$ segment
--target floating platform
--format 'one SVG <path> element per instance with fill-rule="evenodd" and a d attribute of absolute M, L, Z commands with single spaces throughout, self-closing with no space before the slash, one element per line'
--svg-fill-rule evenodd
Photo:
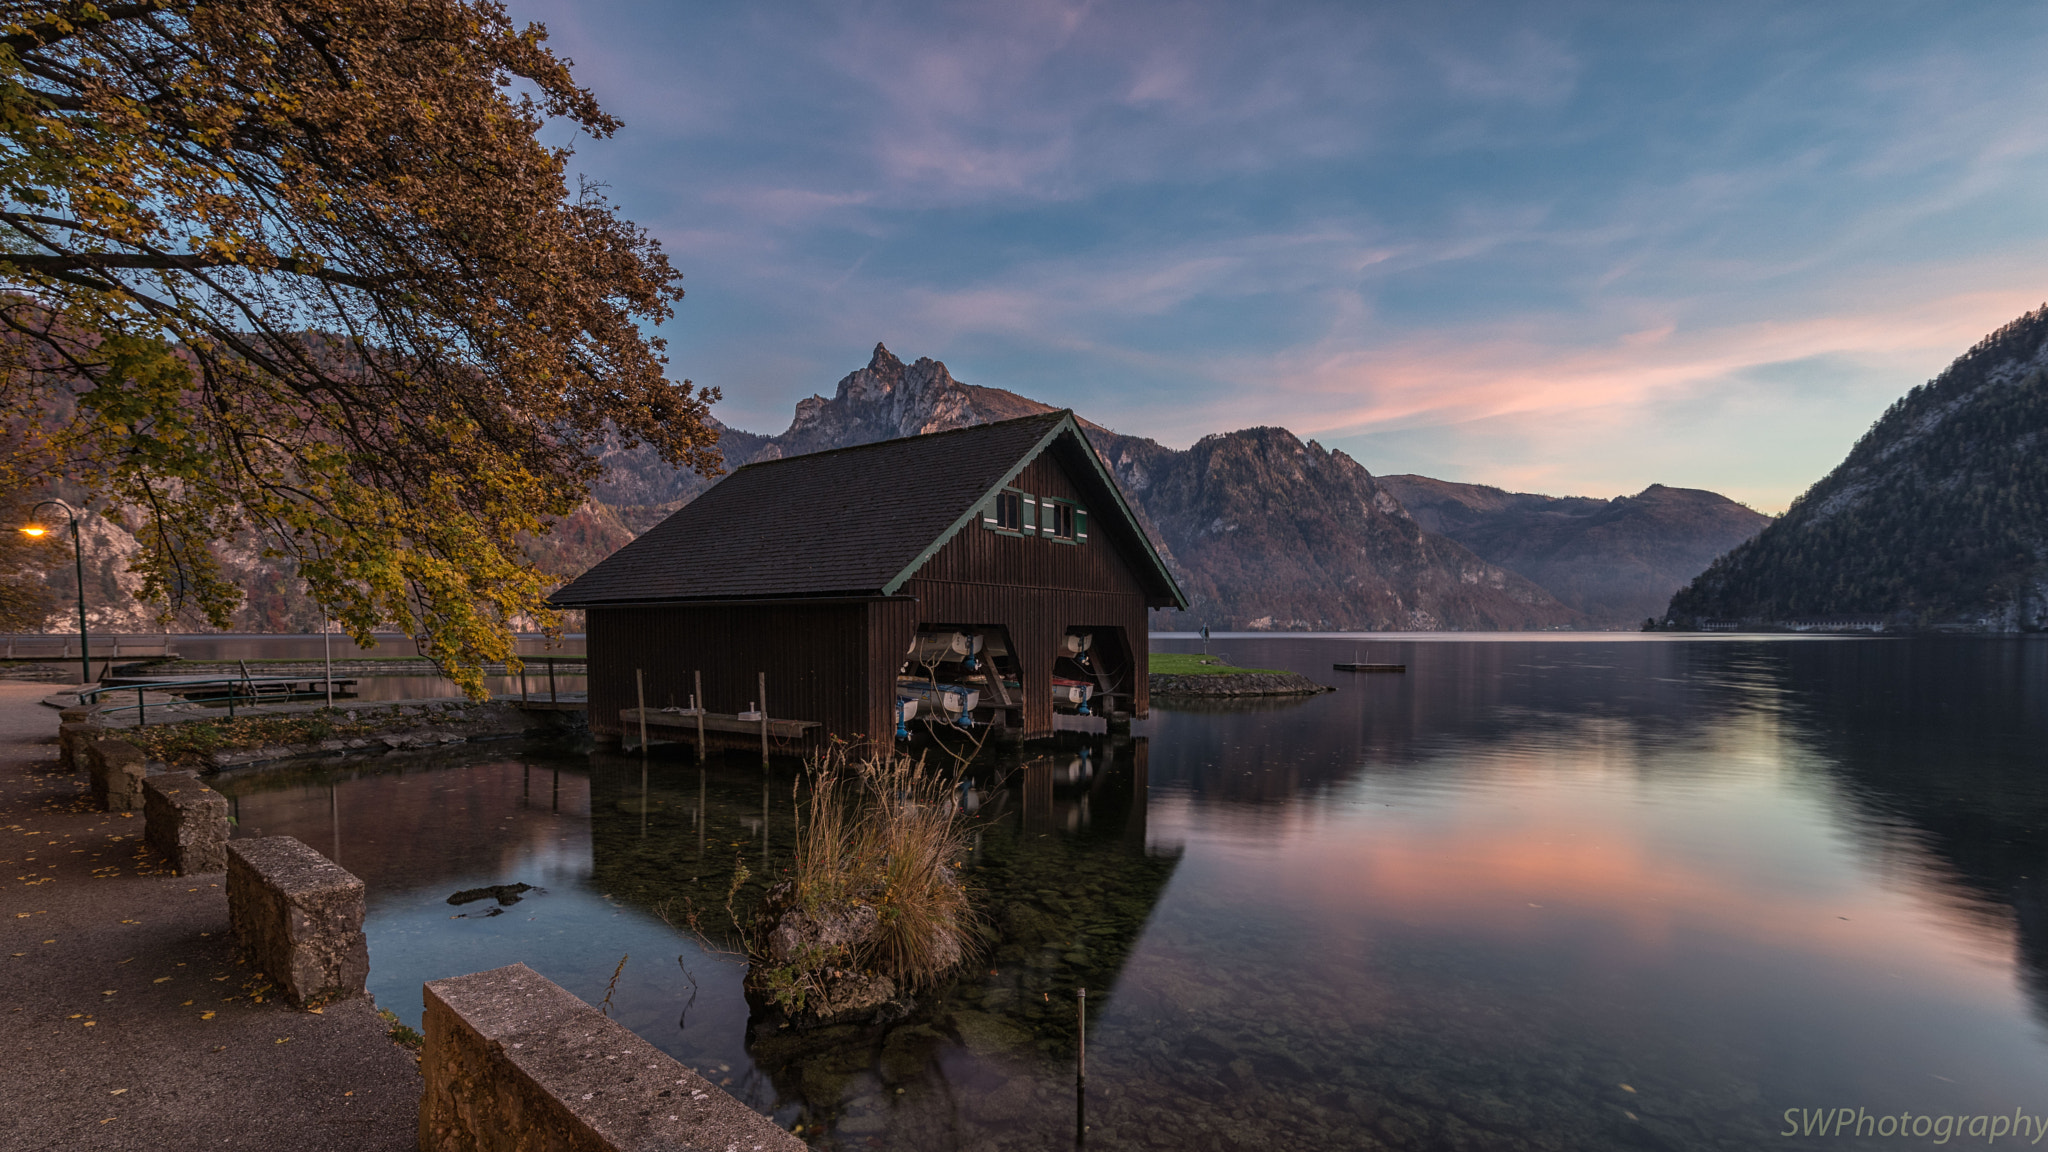
<path fill-rule="evenodd" d="M 1333 670 L 1365 673 L 1405 673 L 1407 669 L 1406 664 L 1349 662 L 1332 664 Z"/>

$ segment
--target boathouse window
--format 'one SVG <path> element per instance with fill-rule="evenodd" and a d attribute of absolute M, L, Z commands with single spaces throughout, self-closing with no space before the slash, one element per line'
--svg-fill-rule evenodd
<path fill-rule="evenodd" d="M 1076 543 L 1085 541 L 1086 512 L 1066 501 L 1046 500 L 1043 507 L 1042 535 L 1064 541 Z"/>
<path fill-rule="evenodd" d="M 1004 491 L 995 496 L 993 516 L 987 520 L 988 526 L 1003 531 L 1022 532 L 1024 527 L 1024 496 L 1018 492 Z"/>

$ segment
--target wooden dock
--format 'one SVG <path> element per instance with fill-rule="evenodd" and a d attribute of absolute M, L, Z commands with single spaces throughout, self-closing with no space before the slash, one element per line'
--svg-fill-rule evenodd
<path fill-rule="evenodd" d="M 256 698 L 308 698 L 326 695 L 329 682 L 324 677 L 162 678 L 109 676 L 101 681 L 104 687 L 139 688 L 181 696 L 196 702 L 233 696 L 239 699 Z M 335 696 L 353 696 L 358 685 L 358 678 L 337 678 L 331 682 Z"/>
<path fill-rule="evenodd" d="M 1333 670 L 1363 673 L 1405 673 L 1407 669 L 1406 664 L 1349 662 L 1332 664 Z"/>
<path fill-rule="evenodd" d="M 694 739 L 699 727 L 699 713 L 689 709 L 645 709 L 645 721 L 650 737 L 657 733 L 668 739 Z M 700 718 L 703 731 L 758 736 L 762 729 L 763 721 L 732 714 L 704 712 Z M 768 736 L 778 740 L 799 740 L 823 726 L 820 722 L 769 717 L 766 722 Z M 642 709 L 630 708 L 620 710 L 620 717 L 628 732 L 636 731 L 642 716 Z"/>

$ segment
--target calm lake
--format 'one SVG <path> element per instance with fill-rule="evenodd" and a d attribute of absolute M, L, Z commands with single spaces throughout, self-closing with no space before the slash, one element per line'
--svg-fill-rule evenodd
<path fill-rule="evenodd" d="M 1091 1148 L 1629 1149 L 1884 1148 L 1935 1144 L 1933 1117 L 2048 1113 L 2048 640 L 1604 637 L 1218 638 L 1209 647 L 1241 665 L 1300 670 L 1340 690 L 1304 701 L 1157 707 L 1129 741 L 971 767 L 961 794 L 981 829 L 968 873 L 1001 937 L 972 969 L 896 1026 L 750 1034 L 740 967 L 668 927 L 694 913 L 716 930 L 736 864 L 772 876 L 787 857 L 793 765 L 757 766 L 506 745 L 224 780 L 245 835 L 289 833 L 332 855 L 369 884 L 372 992 L 416 1026 L 421 981 L 524 961 L 614 1017 L 823 1148 L 1050 1149 L 1075 1144 L 1075 992 L 1088 989 L 1086 1141 Z M 512 906 L 446 903 L 456 889 L 517 881 L 541 887 Z M 1816 1109 L 1865 1109 L 1865 1135 L 1807 1136 Z M 1408 663 L 1406 676 L 1333 673 L 1353 656 Z M 1903 1113 L 1928 1136 L 1868 1134 Z M 1155 638 L 1155 650 L 1197 651 L 1199 641 Z"/>

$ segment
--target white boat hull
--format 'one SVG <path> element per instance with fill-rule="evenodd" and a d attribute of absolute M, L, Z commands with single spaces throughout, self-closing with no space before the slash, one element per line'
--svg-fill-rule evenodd
<path fill-rule="evenodd" d="M 899 698 L 907 698 L 920 704 L 931 713 L 951 721 L 972 712 L 979 702 L 979 691 L 961 685 L 951 684 L 934 684 L 930 682 L 906 679 L 898 681 Z"/>
<path fill-rule="evenodd" d="M 979 653 L 985 644 L 979 635 L 958 632 L 928 633 L 921 632 L 915 635 L 906 653 L 907 658 L 919 664 L 930 665 L 942 663 L 965 661 Z"/>

